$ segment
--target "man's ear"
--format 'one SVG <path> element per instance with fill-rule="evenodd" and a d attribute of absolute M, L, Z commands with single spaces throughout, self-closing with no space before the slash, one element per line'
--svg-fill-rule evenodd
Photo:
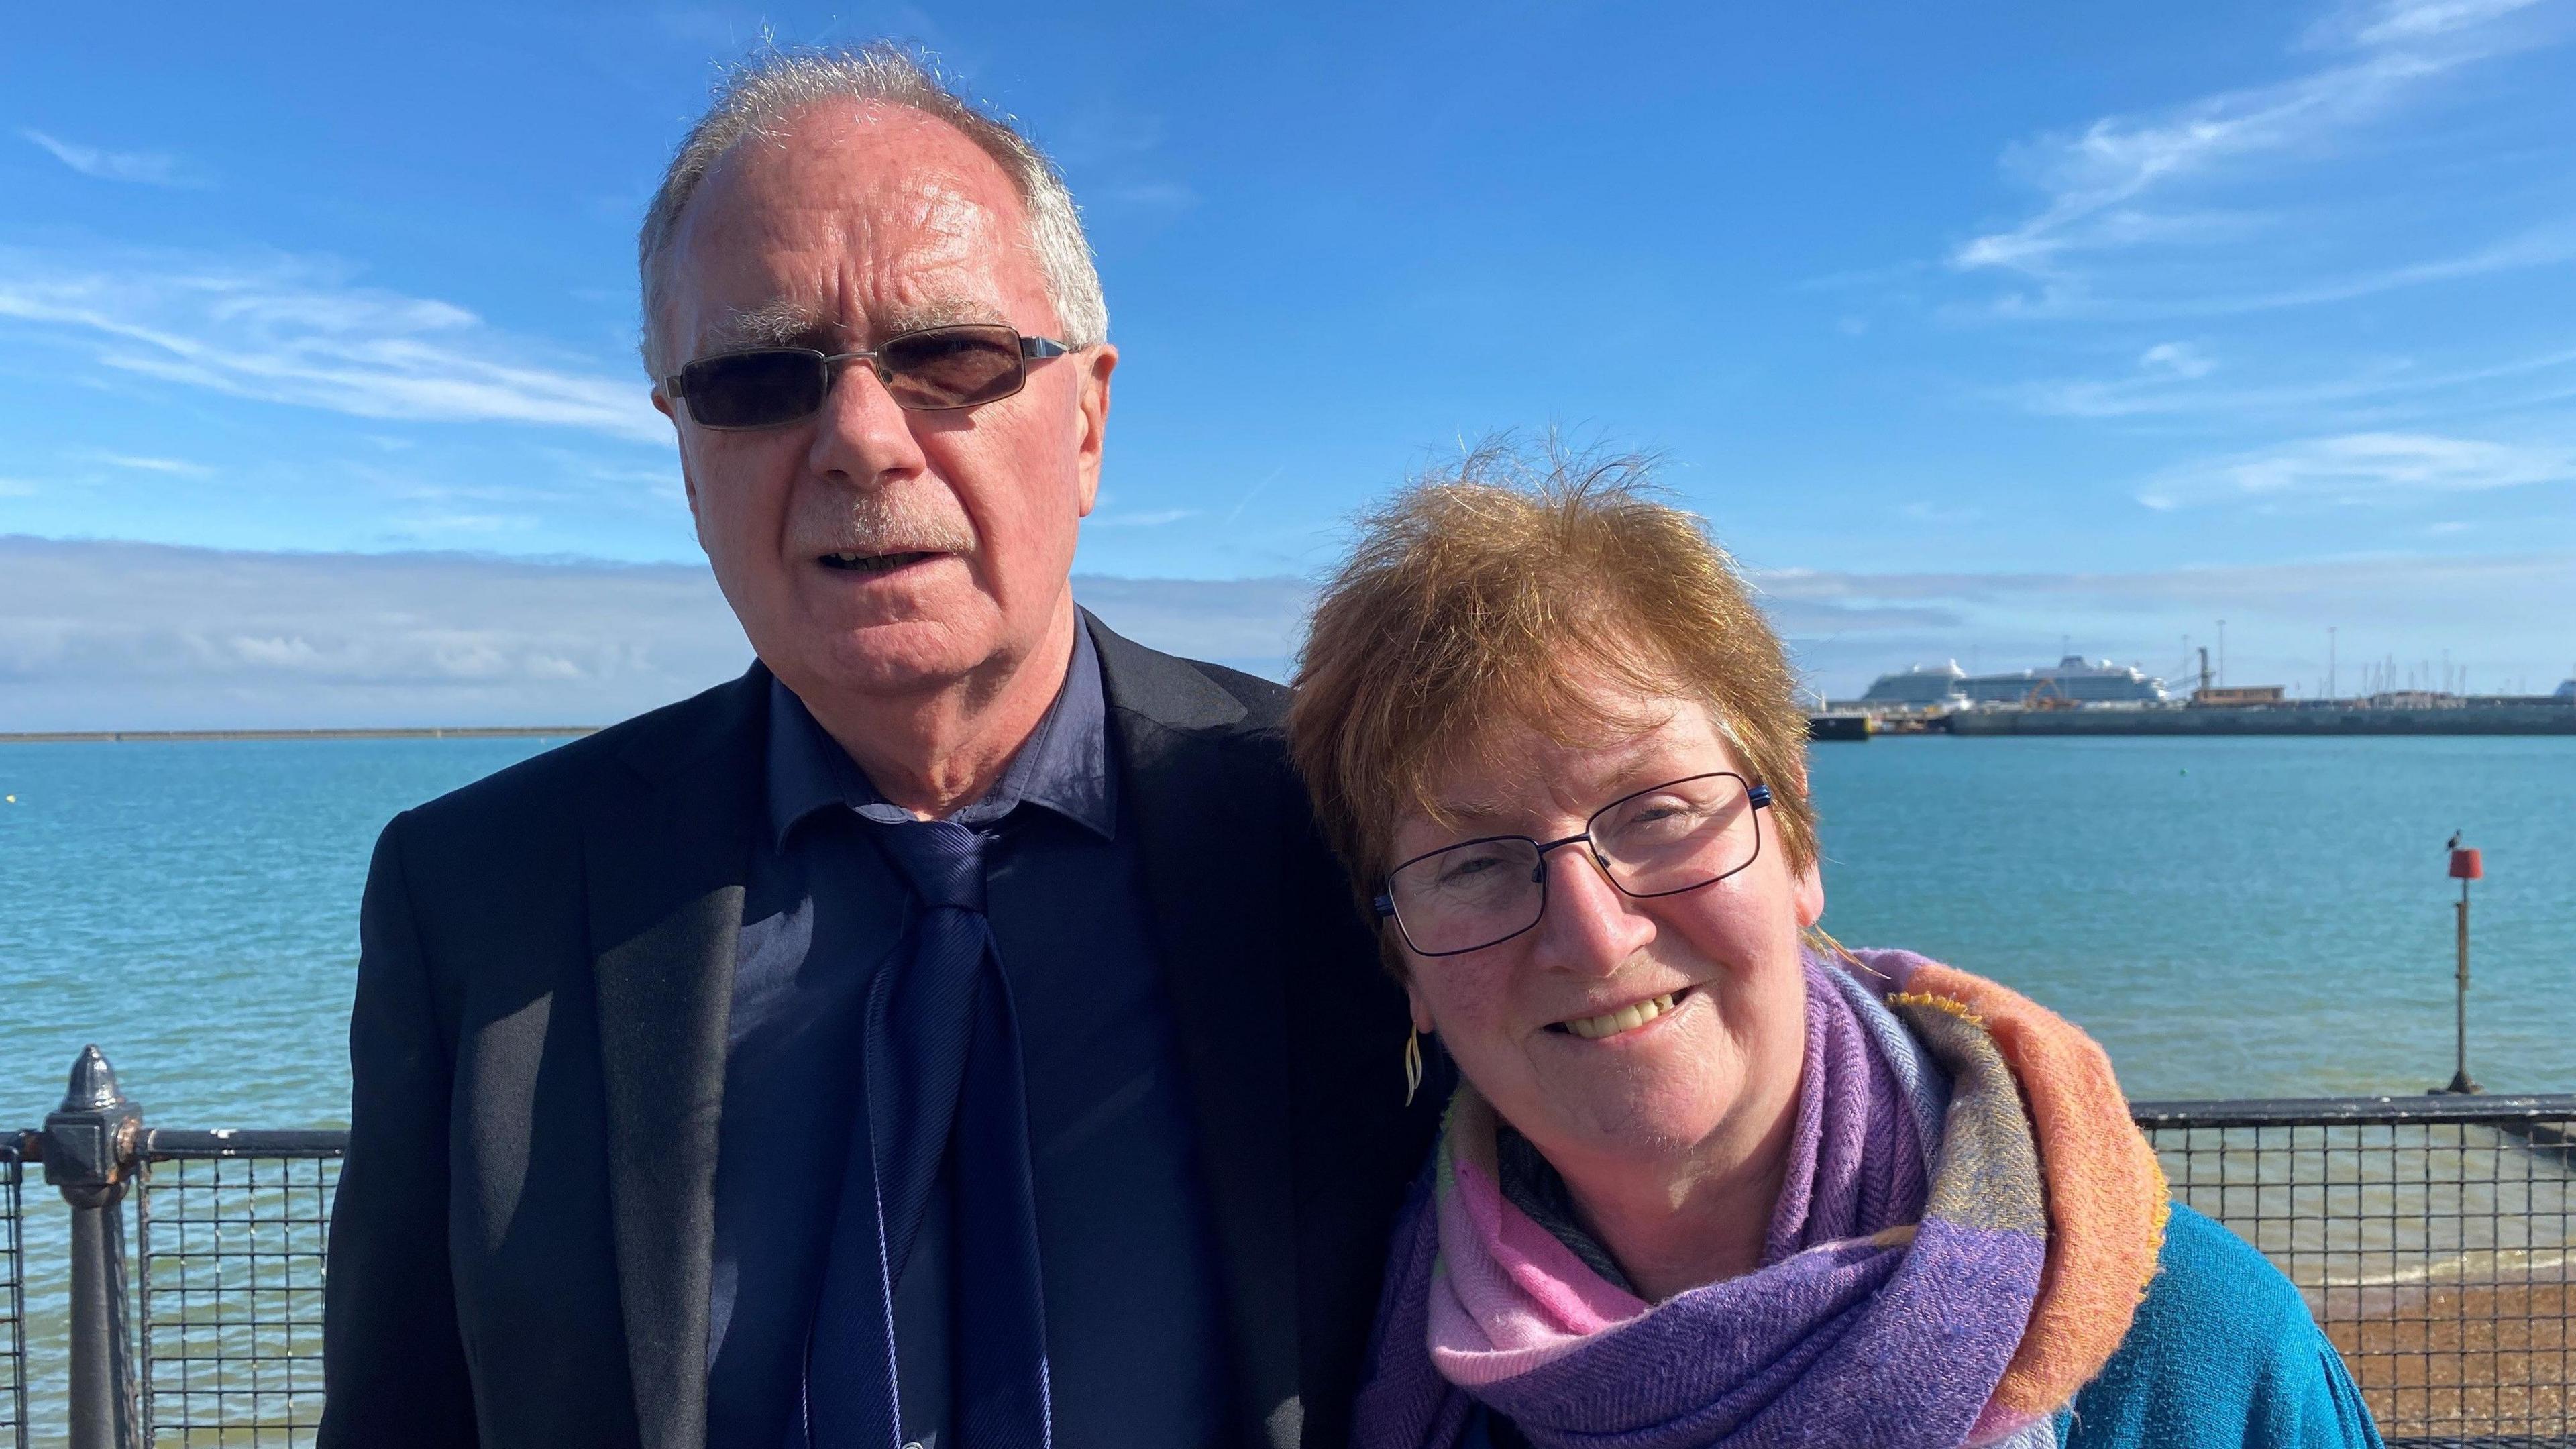
<path fill-rule="evenodd" d="M 1075 417 L 1079 499 L 1078 516 L 1087 517 L 1096 505 L 1104 447 L 1105 427 L 1110 407 L 1110 379 L 1119 359 L 1115 346 L 1104 343 L 1072 355 L 1081 365 Z"/>

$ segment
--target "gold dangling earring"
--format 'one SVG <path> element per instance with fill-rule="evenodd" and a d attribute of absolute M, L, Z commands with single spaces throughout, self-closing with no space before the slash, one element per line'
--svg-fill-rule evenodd
<path fill-rule="evenodd" d="M 1404 1053 L 1404 1066 L 1407 1085 L 1405 1106 L 1409 1108 L 1418 1092 L 1423 1079 L 1424 1071 L 1419 1041 L 1419 1033 L 1409 1028 Z"/>

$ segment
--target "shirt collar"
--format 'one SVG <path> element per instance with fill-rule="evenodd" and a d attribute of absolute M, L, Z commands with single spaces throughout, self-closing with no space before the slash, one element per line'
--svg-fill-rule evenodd
<path fill-rule="evenodd" d="M 1115 816 L 1105 702 L 1096 650 L 1087 627 L 1077 619 L 1073 654 L 1057 698 L 988 794 L 948 818 L 977 830 L 996 824 L 1023 804 L 1045 808 L 1107 839 L 1115 839 Z M 795 826 L 818 810 L 837 805 L 881 823 L 901 823 L 914 817 L 886 801 L 856 764 L 813 717 L 800 698 L 773 676 L 766 769 L 769 811 L 776 845 L 782 849 Z"/>

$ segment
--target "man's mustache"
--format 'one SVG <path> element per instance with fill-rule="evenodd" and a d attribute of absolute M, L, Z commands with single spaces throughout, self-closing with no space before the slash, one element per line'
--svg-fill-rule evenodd
<path fill-rule="evenodd" d="M 896 494 L 877 492 L 859 493 L 808 509 L 797 530 L 802 552 L 877 555 L 900 553 L 943 553 L 965 555 L 974 553 L 981 542 L 975 528 L 951 495 L 907 490 Z"/>

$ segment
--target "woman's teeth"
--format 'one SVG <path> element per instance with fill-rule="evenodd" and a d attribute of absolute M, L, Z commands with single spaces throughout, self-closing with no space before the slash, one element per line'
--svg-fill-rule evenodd
<path fill-rule="evenodd" d="M 1636 1003 L 1599 1016 L 1569 1020 L 1561 1024 L 1568 1032 L 1587 1040 L 1595 1040 L 1632 1030 L 1672 1010 L 1678 993 L 1668 993 L 1652 999 Z"/>

